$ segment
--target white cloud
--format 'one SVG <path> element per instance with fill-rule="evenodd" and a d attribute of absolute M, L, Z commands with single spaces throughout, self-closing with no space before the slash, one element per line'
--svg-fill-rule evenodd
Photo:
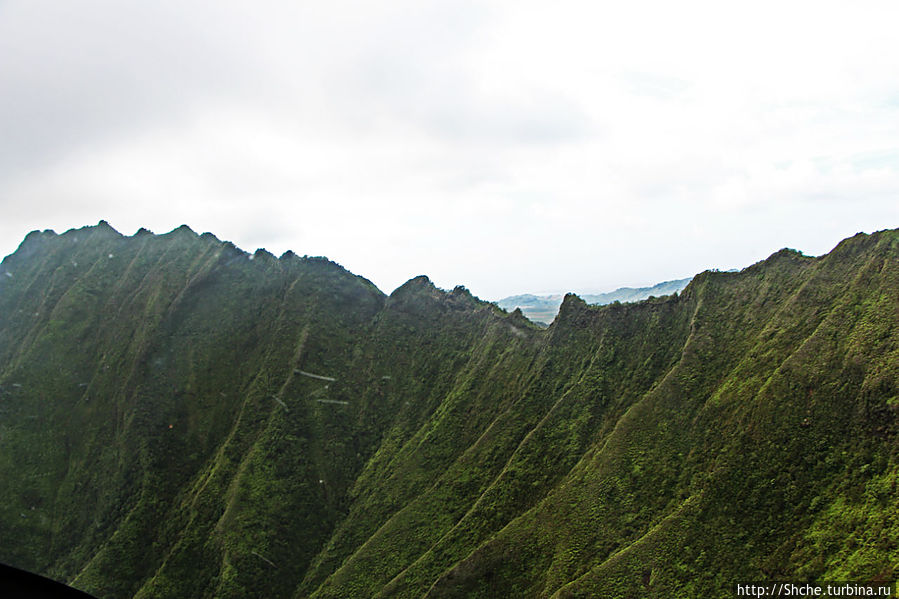
<path fill-rule="evenodd" d="M 327 255 L 389 291 L 413 275 L 426 273 L 442 286 L 464 284 L 489 299 L 523 291 L 604 290 L 685 276 L 708 267 L 744 266 L 785 245 L 820 254 L 846 235 L 899 225 L 899 53 L 892 26 L 899 12 L 891 3 L 756 3 L 737 7 L 721 3 L 353 2 L 326 3 L 138 2 L 87 1 L 76 4 L 13 0 L 0 4 L 0 251 L 9 254 L 29 229 L 78 227 L 104 218 L 127 234 L 143 225 L 160 233 L 183 223 L 252 249 Z"/>

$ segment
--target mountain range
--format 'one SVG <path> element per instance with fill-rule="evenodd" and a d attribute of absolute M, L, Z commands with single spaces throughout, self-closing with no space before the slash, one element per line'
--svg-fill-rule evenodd
<path fill-rule="evenodd" d="M 856 235 L 819 258 L 784 249 L 739 272 L 700 272 L 679 294 L 596 307 L 569 293 L 548 328 L 471 295 L 464 287 L 441 291 L 422 275 L 386 295 L 367 280 L 324 258 L 244 250 L 183 226 L 161 236 L 145 230 L 125 237 L 103 223 L 63 233 L 31 232 L 0 269 L 0 562 L 51 577 L 102 598 L 373 597 L 734 597 L 737 583 L 780 581 L 890 581 L 899 574 L 899 229 Z"/>
<path fill-rule="evenodd" d="M 598 294 L 580 294 L 581 299 L 591 305 L 603 305 L 618 302 L 634 302 L 643 300 L 648 298 L 674 294 L 681 291 L 690 282 L 691 278 L 686 278 L 675 280 L 667 281 L 648 287 L 635 288 L 627 287 L 622 287 L 610 292 Z M 508 311 L 519 309 L 530 320 L 544 324 L 548 324 L 555 318 L 564 299 L 564 294 L 547 294 L 541 295 L 525 294 L 506 297 L 496 302 L 498 306 Z"/>

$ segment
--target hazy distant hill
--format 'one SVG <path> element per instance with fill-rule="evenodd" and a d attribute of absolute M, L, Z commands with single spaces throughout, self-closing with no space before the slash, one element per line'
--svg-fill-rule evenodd
<path fill-rule="evenodd" d="M 739 272 L 701 272 L 677 296 L 595 307 L 569 294 L 548 329 L 475 298 L 462 287 L 446 292 L 417 276 L 387 297 L 366 280 L 323 258 L 251 253 L 184 227 L 162 236 L 143 231 L 125 238 L 103 223 L 61 234 L 33 232 L 0 269 L 0 562 L 48 575 L 103 598 L 608 597 L 734 597 L 736 581 L 895 580 L 899 567 L 899 230 L 854 236 L 818 259 L 785 249 Z"/>
<path fill-rule="evenodd" d="M 692 278 L 687 278 L 663 282 L 650 287 L 638 288 L 623 287 L 607 293 L 599 294 L 587 294 L 581 295 L 582 299 L 589 304 L 598 305 L 603 305 L 615 302 L 636 302 L 652 297 L 658 297 L 675 293 L 680 291 L 686 287 Z M 504 298 L 496 302 L 501 308 L 511 311 L 518 307 L 526 317 L 533 321 L 548 324 L 553 320 L 558 312 L 563 300 L 564 295 L 540 295 L 524 294 Z"/>

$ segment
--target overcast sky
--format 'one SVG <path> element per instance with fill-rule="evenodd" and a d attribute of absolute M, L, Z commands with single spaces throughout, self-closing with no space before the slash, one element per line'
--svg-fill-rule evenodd
<path fill-rule="evenodd" d="M 748 265 L 786 246 L 817 256 L 846 236 L 899 226 L 899 11 L 896 2 L 483 2 L 307 2 L 195 0 L 0 0 L 0 255 L 7 255 L 31 229 L 68 230 L 105 219 L 127 236 L 143 226 L 161 234 L 183 224 L 252 250 L 328 256 L 388 292 L 414 275 L 427 274 L 441 287 L 464 284 L 485 300 L 523 292 L 603 291 Z"/>

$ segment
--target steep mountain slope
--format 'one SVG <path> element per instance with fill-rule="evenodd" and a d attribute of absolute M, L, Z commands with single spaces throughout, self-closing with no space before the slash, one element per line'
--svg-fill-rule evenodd
<path fill-rule="evenodd" d="M 184 227 L 165 235 L 121 236 L 103 223 L 61 235 L 34 232 L 0 266 L 0 533 L 0 561 L 52 576 L 102 597 L 421 597 L 732 596 L 735 580 L 890 579 L 899 567 L 899 514 L 896 422 L 899 396 L 899 232 L 855 236 L 820 259 L 785 250 L 739 273 L 702 272 L 680 295 L 596 308 L 569 294 L 548 330 L 473 297 L 462 287 L 446 293 L 419 276 L 386 297 L 371 284 L 324 259 L 247 253 Z"/>

